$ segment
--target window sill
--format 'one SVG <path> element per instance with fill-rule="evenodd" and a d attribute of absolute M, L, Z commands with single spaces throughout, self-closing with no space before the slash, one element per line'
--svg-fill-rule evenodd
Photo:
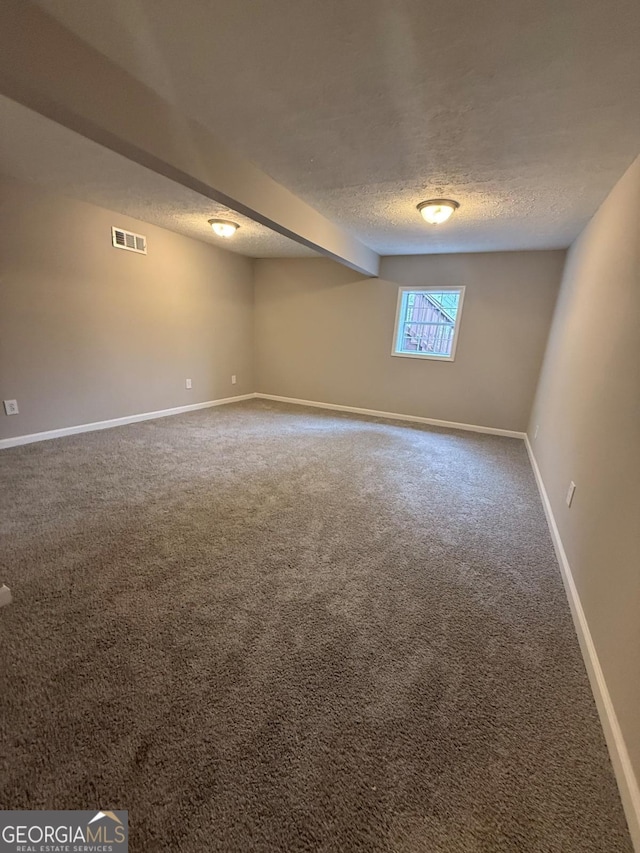
<path fill-rule="evenodd" d="M 453 362 L 455 359 L 455 355 L 447 356 L 442 356 L 430 354 L 416 353 L 402 353 L 394 351 L 390 354 L 396 357 L 420 359 L 425 360 L 432 360 L 442 362 Z"/>

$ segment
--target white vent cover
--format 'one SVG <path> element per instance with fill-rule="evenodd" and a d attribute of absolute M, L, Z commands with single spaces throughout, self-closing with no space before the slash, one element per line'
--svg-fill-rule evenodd
<path fill-rule="evenodd" d="M 112 243 L 114 247 L 143 254 L 147 254 L 146 240 L 145 236 L 126 231 L 112 226 Z"/>

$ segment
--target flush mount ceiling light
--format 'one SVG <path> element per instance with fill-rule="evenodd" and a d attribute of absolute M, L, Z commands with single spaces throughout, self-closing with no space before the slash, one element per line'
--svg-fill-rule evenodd
<path fill-rule="evenodd" d="M 240 226 L 236 223 L 228 220 L 210 219 L 208 221 L 216 235 L 226 238 L 229 238 L 233 236 Z"/>
<path fill-rule="evenodd" d="M 426 222 L 436 225 L 446 222 L 460 205 L 456 201 L 444 199 L 435 199 L 426 201 L 417 204 L 417 208 Z"/>

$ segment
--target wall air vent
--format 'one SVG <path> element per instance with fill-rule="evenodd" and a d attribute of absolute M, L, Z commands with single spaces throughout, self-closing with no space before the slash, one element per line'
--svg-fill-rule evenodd
<path fill-rule="evenodd" d="M 114 247 L 143 254 L 147 254 L 146 238 L 142 235 L 136 234 L 112 226 L 112 243 Z"/>

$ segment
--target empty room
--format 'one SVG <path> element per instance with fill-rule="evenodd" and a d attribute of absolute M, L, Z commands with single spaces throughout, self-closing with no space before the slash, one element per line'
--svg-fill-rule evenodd
<path fill-rule="evenodd" d="M 640 6 L 636 0 L 561 0 L 543 5 L 522 0 L 236 0 L 3 0 L 0 17 L 0 853 L 640 853 Z"/>

